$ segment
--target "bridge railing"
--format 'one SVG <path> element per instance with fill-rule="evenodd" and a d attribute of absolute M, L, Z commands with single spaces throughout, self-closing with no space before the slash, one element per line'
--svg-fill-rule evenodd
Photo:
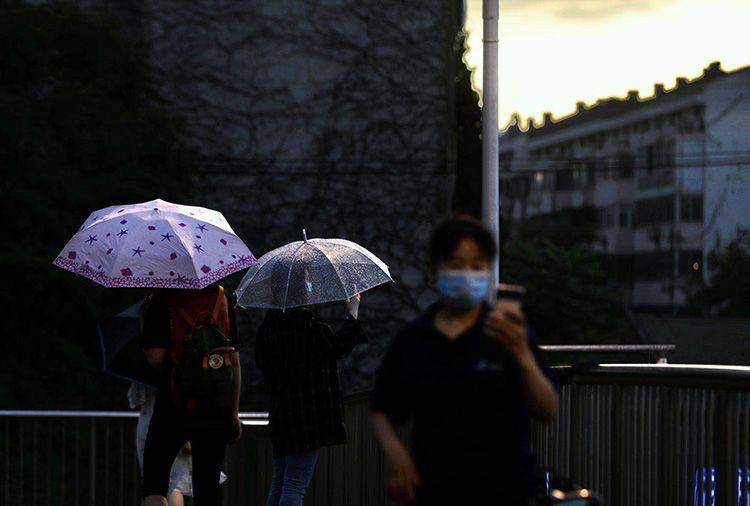
<path fill-rule="evenodd" d="M 750 368 L 730 366 L 692 366 L 673 364 L 604 364 L 592 366 L 560 368 L 561 410 L 554 423 L 534 426 L 533 443 L 540 465 L 603 494 L 611 506 L 684 506 L 689 505 L 750 506 Z M 52 412 L 0 411 L 0 504 L 67 505 L 139 505 L 140 488 L 134 441 L 137 414 L 132 412 Z M 345 413 L 349 443 L 323 450 L 307 499 L 306 505 L 388 505 L 382 486 L 385 470 L 383 456 L 371 431 L 367 393 L 348 398 Z M 244 416 L 245 430 L 241 443 L 229 448 L 225 470 L 228 475 L 224 504 L 262 504 L 272 476 L 272 453 L 265 412 Z"/>

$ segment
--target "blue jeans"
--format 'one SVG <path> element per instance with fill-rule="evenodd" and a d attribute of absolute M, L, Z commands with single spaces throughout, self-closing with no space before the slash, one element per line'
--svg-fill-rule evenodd
<path fill-rule="evenodd" d="M 318 449 L 311 452 L 291 455 L 274 460 L 274 469 L 271 486 L 267 500 L 266 506 L 303 506 L 304 497 L 314 472 L 318 456 Z"/>

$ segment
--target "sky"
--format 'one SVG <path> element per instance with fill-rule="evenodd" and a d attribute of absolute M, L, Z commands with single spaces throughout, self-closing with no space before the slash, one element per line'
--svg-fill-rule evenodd
<path fill-rule="evenodd" d="M 524 120 L 533 116 L 539 125 L 544 111 L 551 111 L 555 118 L 574 112 L 576 102 L 580 100 L 590 104 L 603 97 L 624 97 L 630 89 L 638 89 L 643 97 L 652 95 L 654 82 L 664 83 L 668 89 L 674 86 L 676 76 L 697 77 L 710 62 L 720 60 L 725 71 L 750 65 L 750 0 L 500 0 L 499 122 L 501 127 L 507 123 L 512 113 L 518 112 Z M 467 0 L 466 29 L 469 33 L 467 62 L 473 69 L 474 88 L 482 89 L 482 0 Z"/>

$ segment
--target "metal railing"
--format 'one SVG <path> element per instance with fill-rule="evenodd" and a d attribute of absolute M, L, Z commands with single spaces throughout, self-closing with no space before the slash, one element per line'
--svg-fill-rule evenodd
<path fill-rule="evenodd" d="M 561 410 L 554 423 L 534 426 L 532 442 L 541 465 L 602 493 L 610 506 L 750 506 L 750 367 L 665 364 L 602 364 L 585 367 L 560 367 Z M 0 503 L 43 505 L 136 505 L 140 503 L 138 468 L 135 455 L 135 412 L 17 412 L 0 411 Z M 389 505 L 383 489 L 384 459 L 371 430 L 367 394 L 347 398 L 345 415 L 349 443 L 323 450 L 306 501 L 306 505 Z M 262 504 L 272 476 L 272 451 L 264 412 L 245 415 L 246 428 L 242 441 L 228 450 L 224 504 Z"/>
<path fill-rule="evenodd" d="M 576 357 L 576 362 L 580 361 L 581 355 L 588 355 L 591 357 L 595 357 L 599 355 L 605 355 L 609 356 L 615 354 L 622 355 L 646 357 L 652 361 L 656 361 L 660 363 L 666 363 L 668 354 L 676 349 L 675 344 L 612 344 L 602 345 L 582 344 L 580 345 L 541 345 L 540 349 L 546 353 L 557 356 L 564 355 L 571 355 Z"/>
<path fill-rule="evenodd" d="M 658 352 L 662 353 L 676 350 L 676 346 L 672 344 L 658 344 L 624 345 L 620 344 L 610 345 L 590 345 L 541 345 L 539 348 L 546 352 Z"/>
<path fill-rule="evenodd" d="M 0 410 L 0 504 L 7 505 L 135 505 L 140 504 L 140 480 L 135 447 L 135 433 L 138 411 L 58 411 Z M 268 412 L 250 412 L 239 414 L 244 426 L 268 426 Z"/>
<path fill-rule="evenodd" d="M 578 373 L 574 367 L 562 371 L 561 412 L 552 424 L 534 426 L 534 446 L 542 465 L 600 492 L 612 506 L 750 506 L 750 367 L 665 364 L 602 364 Z"/>

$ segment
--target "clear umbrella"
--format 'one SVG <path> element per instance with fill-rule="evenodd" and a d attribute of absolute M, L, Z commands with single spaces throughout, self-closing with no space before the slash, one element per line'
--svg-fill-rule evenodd
<path fill-rule="evenodd" d="M 274 308 L 283 309 L 348 299 L 357 294 L 384 283 L 392 281 L 388 267 L 372 253 L 358 244 L 342 239 L 308 239 L 303 230 L 304 240 L 288 244 L 264 255 L 249 269 L 236 292 L 238 303 L 241 307 Z"/>

